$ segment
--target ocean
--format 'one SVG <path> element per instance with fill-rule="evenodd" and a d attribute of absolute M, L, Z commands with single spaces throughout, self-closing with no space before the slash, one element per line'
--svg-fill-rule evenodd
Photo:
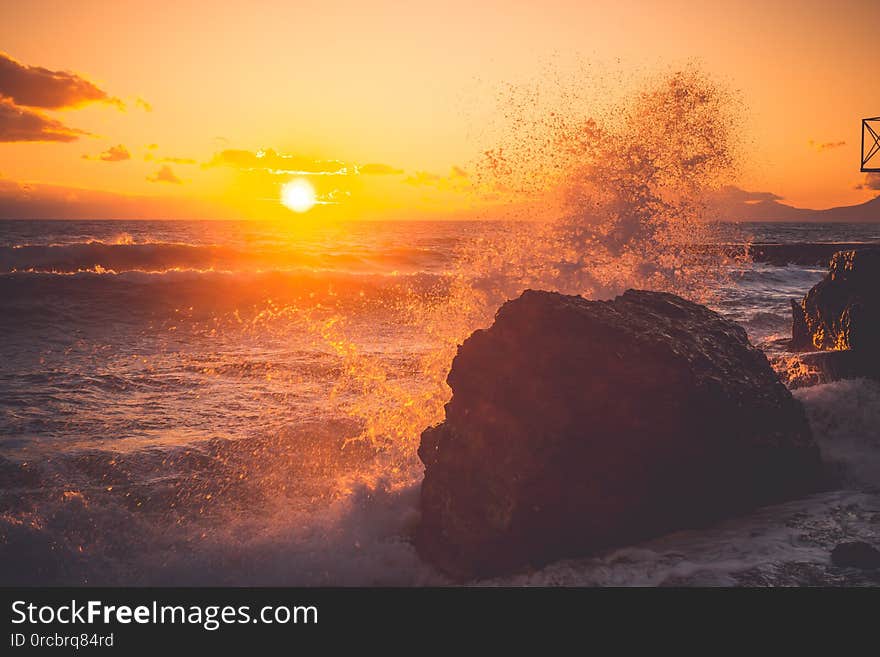
<path fill-rule="evenodd" d="M 499 304 L 527 287 L 548 287 L 605 299 L 630 286 L 662 286 L 703 302 L 741 324 L 783 372 L 792 298 L 800 298 L 827 270 L 820 264 L 754 262 L 747 258 L 681 259 L 685 249 L 580 251 L 572 257 L 570 233 L 519 222 L 357 222 L 319 226 L 298 223 L 150 221 L 19 221 L 0 221 L 0 580 L 3 584 L 234 585 L 416 585 L 448 583 L 419 559 L 411 545 L 422 469 L 416 454 L 420 430 L 440 420 L 450 391 L 443 382 L 457 344 L 474 329 L 489 324 Z M 880 541 L 880 384 L 862 379 L 794 389 L 808 416 L 826 462 L 838 475 L 834 489 L 723 522 L 480 584 L 577 585 L 779 585 L 880 583 L 829 566 L 829 550 L 842 539 Z M 709 243 L 732 245 L 751 243 L 798 244 L 880 242 L 880 224 L 723 224 L 711 229 Z"/>

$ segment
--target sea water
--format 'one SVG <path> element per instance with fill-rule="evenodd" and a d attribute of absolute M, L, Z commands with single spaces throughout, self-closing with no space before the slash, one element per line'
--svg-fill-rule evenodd
<path fill-rule="evenodd" d="M 416 522 L 422 468 L 416 454 L 420 430 L 440 420 L 450 392 L 444 381 L 456 345 L 475 328 L 489 324 L 499 304 L 526 286 L 548 286 L 597 298 L 613 296 L 625 282 L 579 276 L 551 281 L 526 266 L 510 273 L 510 245 L 536 244 L 547 236 L 543 227 L 513 222 L 354 222 L 321 226 L 292 223 L 151 221 L 0 221 L 0 581 L 4 584 L 273 584 L 412 585 L 444 583 L 443 577 L 419 559 L 409 541 Z M 835 489 L 719 523 L 489 582 L 532 585 L 873 584 L 869 576 L 829 566 L 829 550 L 840 540 L 880 541 L 880 385 L 862 379 L 797 389 L 828 467 L 837 474 Z M 784 358 L 792 298 L 800 298 L 826 271 L 821 265 L 776 266 L 739 259 L 718 264 L 724 275 L 681 290 L 741 324 L 771 358 Z M 718 226 L 711 233 L 718 242 L 864 242 L 880 240 L 880 224 L 742 224 Z"/>

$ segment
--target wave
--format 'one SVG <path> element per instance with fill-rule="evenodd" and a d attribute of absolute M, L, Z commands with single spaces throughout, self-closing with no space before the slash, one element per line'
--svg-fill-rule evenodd
<path fill-rule="evenodd" d="M 418 558 L 409 540 L 418 518 L 419 467 L 414 458 L 396 465 L 405 474 L 395 482 L 383 475 L 390 465 L 367 442 L 346 443 L 343 437 L 357 430 L 345 422 L 326 419 L 276 433 L 234 440 L 214 440 L 162 449 L 67 451 L 46 460 L 0 458 L 0 574 L 5 583 L 203 585 L 407 585 L 442 584 L 446 581 Z M 828 552 L 841 537 L 870 532 L 880 509 L 880 439 L 875 428 L 880 420 L 880 385 L 852 380 L 798 391 L 828 466 L 837 476 L 842 488 L 754 512 L 705 529 L 676 532 L 660 538 L 586 558 L 561 561 L 533 572 L 493 580 L 487 584 L 572 585 L 683 585 L 830 582 L 841 575 L 828 572 Z"/>
<path fill-rule="evenodd" d="M 304 270 L 360 273 L 435 272 L 449 271 L 456 266 L 457 245 L 406 246 L 384 245 L 381 249 L 358 244 L 321 250 L 317 245 L 265 248 L 241 248 L 217 244 L 195 244 L 168 242 L 136 242 L 118 239 L 112 242 L 90 241 L 64 244 L 0 246 L 0 275 L 12 273 L 51 273 L 55 274 L 140 272 L 157 273 L 180 271 L 207 272 L 255 272 Z M 752 262 L 775 266 L 795 265 L 825 267 L 835 251 L 855 248 L 880 250 L 880 244 L 865 242 L 746 243 L 679 245 L 680 261 L 687 266 L 706 262 Z M 518 229 L 524 241 L 534 243 L 535 239 L 548 239 L 540 224 Z M 573 240 L 571 227 L 563 226 L 565 241 Z M 595 269 L 598 263 L 594 259 L 591 263 Z"/>
<path fill-rule="evenodd" d="M 854 379 L 795 389 L 792 394 L 804 404 L 810 422 L 819 440 L 825 459 L 836 468 L 843 484 L 880 490 L 880 384 L 873 381 Z"/>
<path fill-rule="evenodd" d="M 174 270 L 162 272 L 81 272 L 66 274 L 33 272 L 0 274 L 0 327 L 10 348 L 13 340 L 29 351 L 42 342 L 43 349 L 84 339 L 89 343 L 106 340 L 113 344 L 120 340 L 151 344 L 158 337 L 174 331 L 180 340 L 222 330 L 226 346 L 240 334 L 240 327 L 260 325 L 267 332 L 273 326 L 284 325 L 286 334 L 299 330 L 320 346 L 324 340 L 311 334 L 327 315 L 346 318 L 345 325 L 365 336 L 374 334 L 377 326 L 384 326 L 390 316 L 398 316 L 398 330 L 417 321 L 402 311 L 414 303 L 435 304 L 448 297 L 456 279 L 448 275 L 419 272 L 407 274 L 294 271 L 236 272 Z M 247 338 L 259 342 L 259 334 Z"/>
<path fill-rule="evenodd" d="M 760 243 L 756 242 L 746 246 L 746 253 L 750 260 L 779 266 L 794 265 L 827 267 L 833 255 L 838 251 L 855 249 L 876 251 L 880 251 L 880 243 L 874 242 L 810 242 L 788 243 Z"/>
<path fill-rule="evenodd" d="M 48 273 L 111 272 L 119 273 L 128 271 L 157 272 L 180 270 L 211 271 L 252 271 L 305 269 L 360 272 L 436 270 L 448 262 L 449 255 L 440 250 L 411 247 L 392 247 L 376 250 L 368 248 L 330 249 L 324 251 L 283 248 L 267 249 L 241 249 L 223 245 L 204 245 L 157 242 L 146 243 L 89 241 L 80 243 L 41 245 L 0 246 L 0 273 L 27 272 Z"/>

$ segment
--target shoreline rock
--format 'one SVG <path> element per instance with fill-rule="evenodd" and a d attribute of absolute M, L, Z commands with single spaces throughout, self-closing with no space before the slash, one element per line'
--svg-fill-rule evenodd
<path fill-rule="evenodd" d="M 831 260 L 829 271 L 825 278 L 808 291 L 801 302 L 792 301 L 792 337 L 790 348 L 794 351 L 834 351 L 847 350 L 880 353 L 880 253 L 873 251 L 850 250 L 836 252 Z"/>
<path fill-rule="evenodd" d="M 833 565 L 840 567 L 858 568 L 865 570 L 880 569 L 880 550 L 863 541 L 852 541 L 838 544 L 831 552 L 831 560 Z"/>
<path fill-rule="evenodd" d="M 829 383 L 840 380 L 862 378 L 880 380 L 880 358 L 863 354 L 855 351 L 845 350 L 843 351 L 820 351 L 797 354 L 793 362 L 789 363 L 788 371 L 783 375 L 787 377 L 787 385 L 793 389 Z"/>
<path fill-rule="evenodd" d="M 447 379 L 453 391 L 444 422 L 423 432 L 418 453 L 426 469 L 421 494 L 421 518 L 414 542 L 421 556 L 456 579 L 489 576 L 633 542 L 679 529 L 700 526 L 766 504 L 802 495 L 817 488 L 821 475 L 820 457 L 802 409 L 774 373 L 762 352 L 750 344 L 743 328 L 704 307 L 666 293 L 631 290 L 611 301 L 592 302 L 579 297 L 530 290 L 501 307 L 491 328 L 474 332 L 460 347 Z"/>
<path fill-rule="evenodd" d="M 809 352 L 798 356 L 803 376 L 792 382 L 795 386 L 811 383 L 824 383 L 842 379 L 863 378 L 880 379 L 880 253 L 872 250 L 855 250 L 839 251 L 832 257 L 828 273 L 824 279 L 811 288 L 800 302 L 792 299 L 792 337 L 788 348 L 795 352 Z"/>

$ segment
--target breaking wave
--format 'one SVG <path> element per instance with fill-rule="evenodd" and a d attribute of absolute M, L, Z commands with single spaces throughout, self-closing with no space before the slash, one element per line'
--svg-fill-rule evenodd
<path fill-rule="evenodd" d="M 4 557 L 0 569 L 5 584 L 33 583 L 197 585 L 418 585 L 447 583 L 419 559 L 408 540 L 417 518 L 418 483 L 400 485 L 379 476 L 370 481 L 347 474 L 373 461 L 374 455 L 363 443 L 342 447 L 339 438 L 345 427 L 317 424 L 279 436 L 208 442 L 165 449 L 129 452 L 90 450 L 37 464 L 1 461 L 0 532 Z M 805 404 L 813 430 L 830 466 L 849 483 L 838 490 L 775 506 L 705 529 L 684 531 L 589 558 L 566 560 L 529 573 L 493 580 L 488 584 L 569 585 L 792 585 L 855 582 L 829 570 L 828 552 L 839 540 L 857 535 L 870 539 L 880 507 L 880 497 L 867 491 L 880 487 L 877 427 L 880 423 L 880 386 L 860 381 L 823 385 L 795 393 Z M 31 507 L 23 512 L 21 498 Z"/>
<path fill-rule="evenodd" d="M 0 272 L 73 273 L 85 271 L 119 273 L 133 271 L 158 273 L 179 270 L 212 271 L 286 271 L 298 269 L 363 272 L 387 271 L 389 267 L 408 271 L 431 270 L 443 264 L 444 254 L 425 248 L 386 248 L 379 252 L 373 252 L 368 249 L 355 250 L 325 250 L 309 252 L 281 249 L 242 249 L 221 245 L 202 245 L 171 243 L 107 243 L 99 241 L 90 241 L 84 243 L 49 245 L 0 246 Z"/>

